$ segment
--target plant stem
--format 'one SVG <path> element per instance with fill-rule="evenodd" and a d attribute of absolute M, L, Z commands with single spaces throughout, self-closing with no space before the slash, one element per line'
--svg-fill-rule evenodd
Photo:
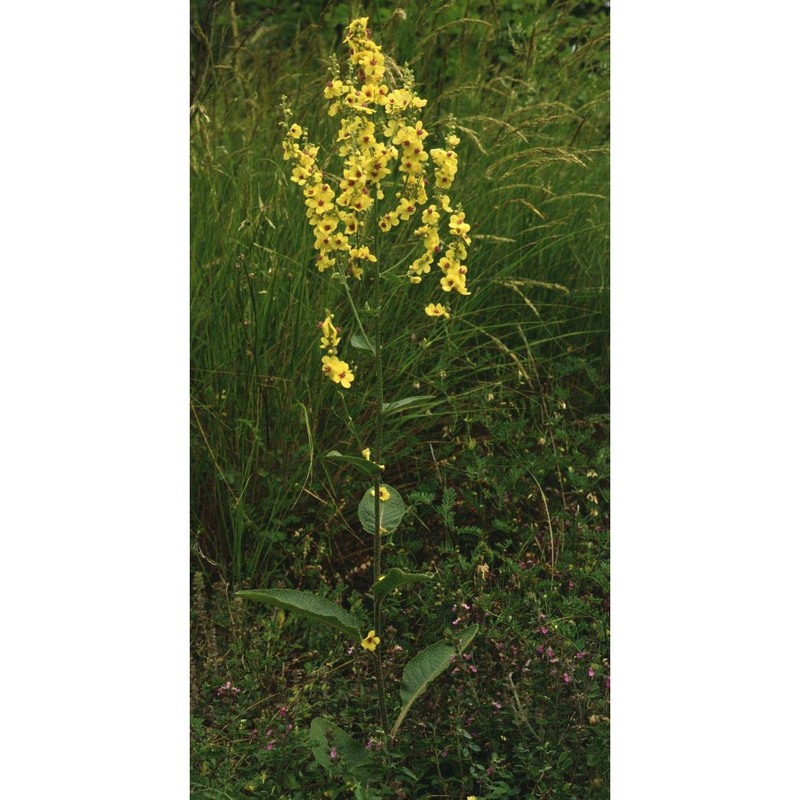
<path fill-rule="evenodd" d="M 375 333 L 376 405 L 376 431 L 374 461 L 378 464 L 382 463 L 383 411 L 382 333 L 381 328 L 380 287 L 380 266 L 378 261 L 376 265 L 374 297 Z M 378 474 L 373 480 L 375 499 L 375 520 L 373 557 L 374 585 L 378 582 L 382 575 L 381 557 L 382 553 L 381 529 L 382 513 L 380 494 L 381 478 Z M 376 650 L 374 659 L 377 682 L 381 725 L 385 733 L 389 730 L 386 707 L 385 691 L 380 650 Z M 374 603 L 374 628 L 378 637 L 382 637 L 382 617 L 380 600 Z"/>

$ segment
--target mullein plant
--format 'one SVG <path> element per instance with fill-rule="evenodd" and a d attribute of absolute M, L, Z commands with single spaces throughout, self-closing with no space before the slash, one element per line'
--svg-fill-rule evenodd
<path fill-rule="evenodd" d="M 437 289 L 449 297 L 468 295 L 466 263 L 471 231 L 461 205 L 454 205 L 449 194 L 458 169 L 456 126 L 451 122 L 444 134 L 444 147 L 426 149 L 428 134 L 420 115 L 427 102 L 415 93 L 413 75 L 389 61 L 372 39 L 366 18 L 357 18 L 347 27 L 344 41 L 349 51 L 346 74 L 342 74 L 335 59 L 324 93 L 330 116 L 341 120 L 334 147 L 341 164 L 337 175 L 321 164 L 319 147 L 309 142 L 306 130 L 295 122 L 284 98 L 284 159 L 291 164 L 291 180 L 302 190 L 308 222 L 313 230 L 316 269 L 330 274 L 340 287 L 357 329 L 349 332 L 349 345 L 370 359 L 375 379 L 374 397 L 376 428 L 373 441 L 356 456 L 332 451 L 326 456 L 358 470 L 372 481 L 357 507 L 360 522 L 373 541 L 372 623 L 366 634 L 357 619 L 336 603 L 308 592 L 285 589 L 240 591 L 239 596 L 293 612 L 343 633 L 366 651 L 372 661 L 376 681 L 378 722 L 388 745 L 395 737 L 412 704 L 474 638 L 478 626 L 464 630 L 453 643 L 437 642 L 410 659 L 402 676 L 400 709 L 390 727 L 380 647 L 386 647 L 381 603 L 392 592 L 432 578 L 428 573 L 410 573 L 397 568 L 382 572 L 383 541 L 397 529 L 406 510 L 400 491 L 382 482 L 384 415 L 424 404 L 431 396 L 408 397 L 385 402 L 382 364 L 381 295 L 382 273 L 378 255 L 382 238 L 405 223 L 414 225 L 415 249 L 407 259 L 406 277 L 411 284 L 420 284 L 433 270 L 439 277 Z M 315 758 L 328 769 L 343 767 L 357 781 L 375 779 L 373 754 L 328 719 L 318 718 L 311 723 L 311 742 Z M 330 380 L 342 394 L 358 386 L 357 369 L 339 356 L 344 332 L 335 322 L 335 313 L 327 309 L 319 325 L 322 380 Z M 441 302 L 422 302 L 419 309 L 429 316 L 450 319 L 450 310 Z"/>

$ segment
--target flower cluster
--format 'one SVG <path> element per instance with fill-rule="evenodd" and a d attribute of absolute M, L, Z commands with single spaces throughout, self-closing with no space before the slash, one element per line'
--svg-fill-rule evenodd
<path fill-rule="evenodd" d="M 341 329 L 333 325 L 333 314 L 327 312 L 326 319 L 317 325 L 322 332 L 321 343 L 321 349 L 327 349 L 327 354 L 322 357 L 322 372 L 326 375 L 335 383 L 340 385 L 344 388 L 350 388 L 354 375 L 347 363 L 339 359 L 337 347 L 340 341 Z"/>
<path fill-rule="evenodd" d="M 448 194 L 459 166 L 455 149 L 460 141 L 452 124 L 445 132 L 444 148 L 425 149 L 429 134 L 419 114 L 428 102 L 415 93 L 413 75 L 389 62 L 371 36 L 366 16 L 352 20 L 343 39 L 348 48 L 346 72 L 333 63 L 332 74 L 323 92 L 330 116 L 340 118 L 336 144 L 341 166 L 338 172 L 326 172 L 319 163 L 319 147 L 309 143 L 306 130 L 291 121 L 291 111 L 284 105 L 286 133 L 283 142 L 284 159 L 292 162 L 291 180 L 303 189 L 308 222 L 313 230 L 316 267 L 322 272 L 334 268 L 360 281 L 367 267 L 378 260 L 370 247 L 367 220 L 373 215 L 378 228 L 385 233 L 406 221 L 416 225 L 414 233 L 422 248 L 407 268 L 407 278 L 417 285 L 435 264 L 441 269 L 440 287 L 444 292 L 468 295 L 466 262 L 470 228 L 460 205 L 454 207 Z M 323 361 L 323 370 L 335 382 L 347 387 L 353 378 L 346 364 L 329 352 Z M 449 318 L 449 312 L 439 303 L 430 303 L 425 310 L 428 315 Z M 335 342 L 323 332 L 323 348 L 337 347 Z M 389 181 L 393 191 L 384 190 Z"/>
<path fill-rule="evenodd" d="M 217 697 L 222 697 L 233 698 L 239 695 L 241 690 L 237 687 L 233 686 L 230 680 L 229 680 L 224 684 L 216 689 Z"/>

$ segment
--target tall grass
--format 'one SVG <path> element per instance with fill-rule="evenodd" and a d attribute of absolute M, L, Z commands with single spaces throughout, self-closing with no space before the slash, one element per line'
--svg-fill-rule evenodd
<path fill-rule="evenodd" d="M 424 116 L 427 128 L 437 134 L 451 113 L 457 116 L 460 137 L 459 194 L 474 234 L 470 257 L 471 296 L 454 305 L 461 321 L 451 330 L 433 326 L 420 310 L 431 298 L 400 280 L 390 291 L 385 306 L 387 401 L 419 391 L 438 398 L 430 414 L 403 417 L 403 428 L 389 424 L 385 436 L 396 457 L 387 479 L 396 485 L 435 467 L 424 455 L 445 429 L 453 431 L 480 419 L 489 396 L 512 392 L 534 425 L 543 395 L 555 380 L 568 386 L 571 404 L 592 413 L 608 409 L 608 24 L 606 15 L 574 16 L 565 2 L 409 2 L 402 4 L 364 3 L 384 52 L 413 67 L 422 96 L 430 98 Z M 336 51 L 339 31 L 357 10 L 346 3 L 304 3 L 290 15 L 268 13 L 256 3 L 198 3 L 193 10 L 195 45 L 191 146 L 192 262 L 192 537 L 196 565 L 236 583 L 258 583 L 283 569 L 287 540 L 307 548 L 309 530 L 326 532 L 349 525 L 336 492 L 347 486 L 343 476 L 328 475 L 319 452 L 353 447 L 346 434 L 348 413 L 368 439 L 371 420 L 354 393 L 349 409 L 337 404 L 319 374 L 316 323 L 333 304 L 332 285 L 312 267 L 312 239 L 299 190 L 289 182 L 280 149 L 279 106 L 282 94 L 317 142 L 328 142 L 333 128 L 318 104 L 330 54 Z M 408 263 L 410 240 L 381 248 L 385 265 Z M 339 546 L 330 536 L 321 538 L 328 550 Z M 369 386 L 367 369 L 358 378 Z"/>

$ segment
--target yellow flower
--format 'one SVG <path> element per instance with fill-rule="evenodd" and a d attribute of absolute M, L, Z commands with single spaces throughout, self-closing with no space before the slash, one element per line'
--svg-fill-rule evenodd
<path fill-rule="evenodd" d="M 423 211 L 422 215 L 422 219 L 423 223 L 428 224 L 434 224 L 439 221 L 440 215 L 437 210 L 436 205 L 431 205 Z"/>
<path fill-rule="evenodd" d="M 472 294 L 466 290 L 466 268 L 460 266 L 447 271 L 444 277 L 440 281 L 441 288 L 447 292 L 454 290 L 458 293 L 464 295 Z"/>
<path fill-rule="evenodd" d="M 379 228 L 384 232 L 390 231 L 392 227 L 399 225 L 399 217 L 396 211 L 391 211 L 384 215 L 379 221 Z"/>
<path fill-rule="evenodd" d="M 450 315 L 443 305 L 439 303 L 430 303 L 425 309 L 426 314 L 433 317 L 440 316 L 444 317 L 445 319 L 449 319 Z"/>
<path fill-rule="evenodd" d="M 321 343 L 320 348 L 327 349 L 335 347 L 340 343 L 339 330 L 333 325 L 332 318 L 332 314 L 328 313 L 325 320 L 317 324 L 322 332 Z"/>
<path fill-rule="evenodd" d="M 349 366 L 346 362 L 342 361 L 335 356 L 323 356 L 322 361 L 323 365 L 321 370 L 335 383 L 340 384 L 344 388 L 350 388 L 351 384 L 354 379 L 354 375 Z"/>
<path fill-rule="evenodd" d="M 366 638 L 362 639 L 361 643 L 362 647 L 372 652 L 374 652 L 376 648 L 380 643 L 380 638 L 376 636 L 374 630 L 370 630 Z"/>
<path fill-rule="evenodd" d="M 380 501 L 385 502 L 391 497 L 390 493 L 385 486 L 381 486 L 379 492 L 379 497 Z M 371 494 L 374 498 L 375 494 L 375 491 L 376 490 L 372 489 Z"/>
<path fill-rule="evenodd" d="M 365 460 L 369 461 L 371 456 L 371 452 L 370 448 L 366 448 L 361 452 L 362 456 Z"/>
<path fill-rule="evenodd" d="M 413 202 L 406 198 L 401 197 L 399 201 L 398 206 L 395 212 L 401 220 L 406 221 L 416 212 L 416 206 Z"/>
<path fill-rule="evenodd" d="M 462 237 L 467 243 L 471 243 L 467 234 L 471 227 L 465 221 L 463 214 L 452 214 L 450 220 L 450 231 L 453 236 Z"/>

